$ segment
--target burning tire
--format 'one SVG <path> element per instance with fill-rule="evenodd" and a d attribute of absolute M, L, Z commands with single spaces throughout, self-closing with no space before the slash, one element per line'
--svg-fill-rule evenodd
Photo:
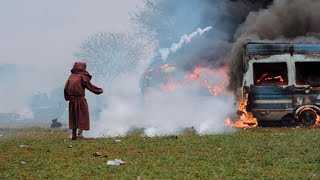
<path fill-rule="evenodd" d="M 315 126 L 318 120 L 319 114 L 318 116 L 318 111 L 310 107 L 306 107 L 299 111 L 299 112 L 297 116 L 297 119 L 298 121 L 302 126 L 309 127 Z"/>

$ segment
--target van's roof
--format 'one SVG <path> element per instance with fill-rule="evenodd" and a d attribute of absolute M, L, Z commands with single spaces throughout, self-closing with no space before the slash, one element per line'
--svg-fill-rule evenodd
<path fill-rule="evenodd" d="M 273 42 L 275 43 L 269 42 L 250 42 L 245 45 L 245 53 L 248 55 L 265 55 L 282 54 L 286 53 L 295 54 L 320 54 L 320 42 L 302 42 L 297 43 L 283 42 Z"/>

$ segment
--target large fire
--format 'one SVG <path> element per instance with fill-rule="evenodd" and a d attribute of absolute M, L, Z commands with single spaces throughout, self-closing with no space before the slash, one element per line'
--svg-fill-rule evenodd
<path fill-rule="evenodd" d="M 207 89 L 210 94 L 212 95 L 216 95 L 220 94 L 224 92 L 228 84 L 228 67 L 225 66 L 217 69 L 211 68 L 196 67 L 192 72 L 189 72 L 185 73 L 184 78 L 182 81 L 175 81 L 175 80 L 172 76 L 168 75 L 167 80 L 167 82 L 160 87 L 164 91 L 172 91 L 183 88 L 191 87 L 196 85 L 196 86 Z"/>
<path fill-rule="evenodd" d="M 166 64 L 161 67 L 161 71 L 166 72 L 166 81 L 163 85 L 159 86 L 162 91 L 168 92 L 195 86 L 208 90 L 211 95 L 216 96 L 226 91 L 228 84 L 228 67 L 226 66 L 218 68 L 211 68 L 197 67 L 191 72 L 186 72 L 183 79 L 179 81 L 175 79 L 175 78 L 170 72 L 174 71 L 174 66 L 170 66 Z M 256 118 L 254 118 L 252 113 L 246 111 L 247 104 L 248 98 L 248 93 L 246 99 L 239 102 L 239 109 L 238 109 L 241 114 L 235 122 L 232 121 L 230 117 L 225 120 L 225 126 L 231 127 L 242 128 L 254 128 L 258 126 L 258 122 Z M 148 71 L 159 71 L 153 68 Z M 150 78 L 147 75 L 146 78 Z"/>
<path fill-rule="evenodd" d="M 251 112 L 247 112 L 246 108 L 247 106 L 248 99 L 248 95 L 247 93 L 244 100 L 240 100 L 239 105 L 239 109 L 237 110 L 241 113 L 235 122 L 232 121 L 231 118 L 227 118 L 225 121 L 225 126 L 228 127 L 245 128 L 255 128 L 258 126 L 258 122 L 256 118 L 255 118 Z"/>

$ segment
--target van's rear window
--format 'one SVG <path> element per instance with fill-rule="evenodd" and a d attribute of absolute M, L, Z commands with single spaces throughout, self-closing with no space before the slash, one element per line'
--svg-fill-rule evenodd
<path fill-rule="evenodd" d="M 296 84 L 300 85 L 304 85 L 319 86 L 320 84 L 320 62 L 297 62 L 295 63 L 296 71 Z"/>
<path fill-rule="evenodd" d="M 280 86 L 289 84 L 288 83 L 288 74 L 287 65 L 284 61 L 283 63 L 255 63 L 253 64 L 254 78 L 254 84 L 258 86 L 275 86 L 280 85 Z"/>

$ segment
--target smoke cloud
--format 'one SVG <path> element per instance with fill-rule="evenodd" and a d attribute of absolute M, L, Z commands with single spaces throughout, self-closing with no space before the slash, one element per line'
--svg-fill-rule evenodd
<path fill-rule="evenodd" d="M 232 38 L 239 24 L 243 22 L 250 11 L 266 7 L 269 1 L 203 1 L 177 1 L 147 1 L 151 2 L 145 11 L 138 15 L 138 20 L 141 24 L 137 27 L 144 27 L 142 34 L 149 34 L 154 35 L 155 47 L 160 49 L 160 55 L 151 58 L 151 65 L 145 64 L 142 66 L 151 68 L 163 66 L 165 63 L 177 65 L 182 74 L 194 70 L 195 67 L 201 67 L 218 68 L 226 64 L 227 60 L 227 55 L 232 46 Z M 166 92 L 158 91 L 155 96 L 151 98 L 151 102 L 145 102 L 141 94 L 139 85 L 143 74 L 145 73 L 146 69 L 142 69 L 117 78 L 109 87 L 106 98 L 107 106 L 103 111 L 99 120 L 93 123 L 93 127 L 94 131 L 89 131 L 87 135 L 95 137 L 108 136 L 122 136 L 127 134 L 131 130 L 135 128 L 143 128 L 146 136 L 153 136 L 171 134 L 176 134 L 182 131 L 186 128 L 193 128 L 198 134 L 219 133 L 231 130 L 224 127 L 224 120 L 235 112 L 234 105 L 234 97 L 232 93 L 228 92 L 224 92 L 218 95 L 214 96 L 203 95 L 197 91 L 189 91 L 189 89 L 180 89 L 174 92 Z M 217 80 L 212 82 L 214 84 L 227 77 L 218 74 L 212 78 Z M 200 27 L 209 27 L 203 30 L 193 31 Z M 194 36 L 200 32 L 204 32 L 204 30 L 208 31 L 199 36 Z M 209 31 L 211 26 L 215 27 L 214 31 Z M 185 17 L 190 17 L 190 21 L 186 22 Z M 180 43 L 169 45 L 174 41 Z M 166 82 L 158 82 L 159 86 Z M 190 36 L 183 35 L 191 33 Z"/>
<path fill-rule="evenodd" d="M 200 134 L 231 132 L 233 130 L 224 127 L 224 121 L 228 116 L 234 112 L 233 105 L 233 96 L 226 92 L 217 96 L 207 95 L 201 95 L 183 89 L 175 92 L 159 92 L 151 98 L 150 102 L 145 101 L 141 95 L 139 83 L 141 79 L 141 75 L 144 71 L 137 71 L 137 70 L 116 79 L 112 85 L 105 88 L 108 94 L 105 100 L 108 104 L 101 114 L 100 120 L 92 122 L 92 131 L 88 131 L 86 135 L 93 137 L 114 136 L 124 136 L 133 129 L 138 128 L 143 129 L 146 136 L 153 136 L 177 134 L 188 128 L 192 128 Z M 215 76 L 217 81 L 226 77 Z"/>
<path fill-rule="evenodd" d="M 319 21 L 320 17 L 320 13 L 318 10 L 320 7 L 320 2 L 315 0 L 307 0 L 303 1 L 299 0 L 275 0 L 269 8 L 254 12 L 250 12 L 245 21 L 237 30 L 234 36 L 235 41 L 231 54 L 230 67 L 234 67 L 231 71 L 230 87 L 234 89 L 236 85 L 236 77 L 242 75 L 242 52 L 244 44 L 249 41 L 299 41 L 312 41 L 319 40 L 320 25 Z"/>

